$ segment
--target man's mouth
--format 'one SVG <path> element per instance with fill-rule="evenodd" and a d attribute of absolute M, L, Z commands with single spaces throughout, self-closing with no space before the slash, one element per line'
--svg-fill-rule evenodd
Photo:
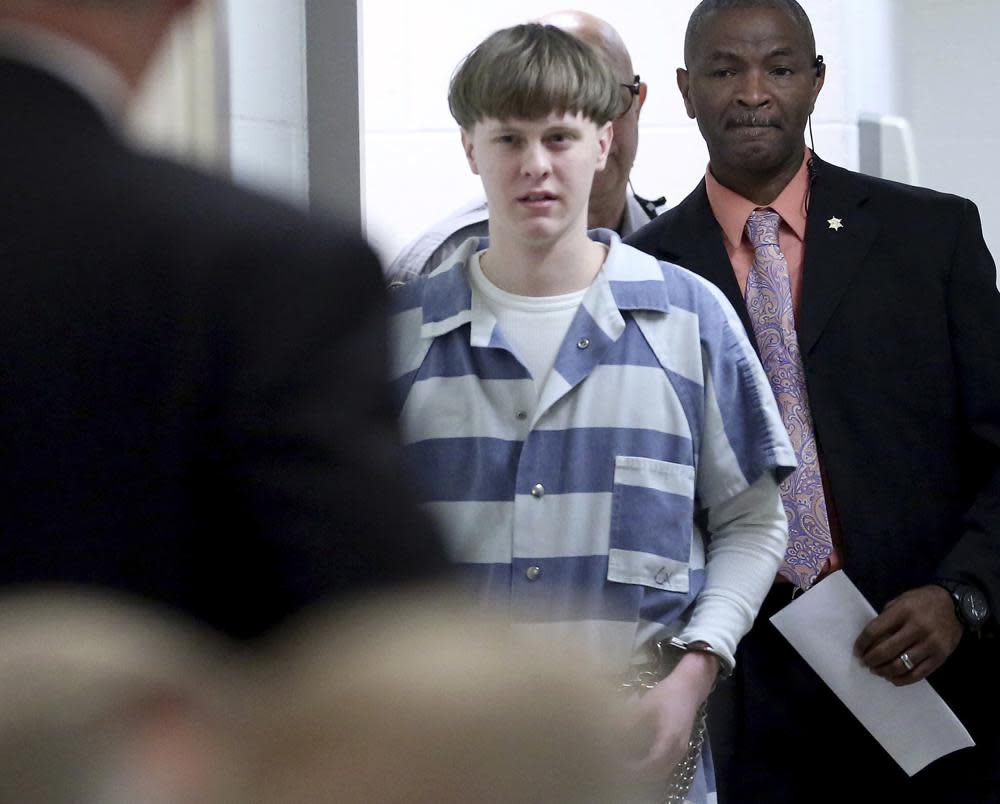
<path fill-rule="evenodd" d="M 531 192 L 520 197 L 516 200 L 523 203 L 539 203 L 557 200 L 555 195 L 547 192 Z"/>
<path fill-rule="evenodd" d="M 745 115 L 728 120 L 726 124 L 726 129 L 738 129 L 761 130 L 769 128 L 781 128 L 776 119 L 754 115 Z"/>

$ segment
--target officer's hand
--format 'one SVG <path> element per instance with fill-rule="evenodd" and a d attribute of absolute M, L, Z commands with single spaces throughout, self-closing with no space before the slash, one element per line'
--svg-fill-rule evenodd
<path fill-rule="evenodd" d="M 907 591 L 887 604 L 882 613 L 869 623 L 859 636 L 855 644 L 855 655 L 876 674 L 899 686 L 911 684 L 925 678 L 942 665 L 959 644 L 964 629 L 956 614 L 951 595 L 940 586 L 929 585 Z M 905 653 L 913 667 L 911 671 L 899 657 Z"/>

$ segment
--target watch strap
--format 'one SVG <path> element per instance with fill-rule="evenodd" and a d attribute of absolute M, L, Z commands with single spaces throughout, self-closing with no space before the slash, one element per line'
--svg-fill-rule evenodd
<path fill-rule="evenodd" d="M 948 591 L 952 598 L 955 609 L 956 615 L 963 627 L 976 633 L 983 626 L 985 619 L 978 621 L 971 621 L 965 610 L 965 597 L 973 592 L 986 600 L 981 590 L 976 585 L 945 578 L 937 578 L 934 583 Z"/>

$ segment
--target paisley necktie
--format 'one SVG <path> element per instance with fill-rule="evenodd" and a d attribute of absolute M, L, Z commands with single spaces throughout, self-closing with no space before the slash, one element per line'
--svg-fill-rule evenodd
<path fill-rule="evenodd" d="M 801 589 L 806 589 L 814 583 L 832 550 L 832 540 L 802 359 L 797 339 L 787 261 L 779 246 L 778 235 L 780 216 L 772 210 L 757 209 L 748 217 L 746 228 L 748 238 L 754 249 L 754 260 L 747 282 L 745 298 L 762 362 L 798 460 L 798 468 L 781 484 L 780 489 L 789 525 L 789 544 L 779 572 Z"/>

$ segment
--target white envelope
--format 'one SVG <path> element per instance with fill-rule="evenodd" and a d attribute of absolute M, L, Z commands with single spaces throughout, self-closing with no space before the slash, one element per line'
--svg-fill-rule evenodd
<path fill-rule="evenodd" d="M 842 570 L 831 574 L 769 619 L 908 775 L 912 775 L 933 761 L 951 752 L 975 745 L 971 736 L 949 707 L 926 680 L 899 688 L 872 673 L 853 655 L 853 645 L 858 635 L 877 613 Z"/>

